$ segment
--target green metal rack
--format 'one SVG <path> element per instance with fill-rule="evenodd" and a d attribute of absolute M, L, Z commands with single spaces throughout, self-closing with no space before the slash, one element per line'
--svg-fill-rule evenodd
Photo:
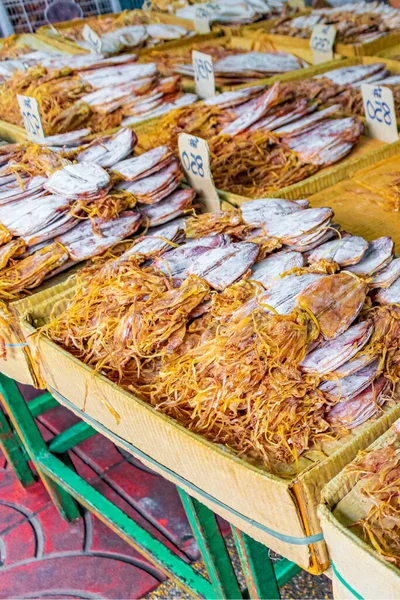
<path fill-rule="evenodd" d="M 280 598 L 279 588 L 300 571 L 300 567 L 285 559 L 272 563 L 268 549 L 231 525 L 247 589 L 241 590 L 232 565 L 231 559 L 213 512 L 182 489 L 178 489 L 185 511 L 201 553 L 207 573 L 205 577 L 170 550 L 79 476 L 74 469 L 68 453 L 74 446 L 97 433 L 94 428 L 83 420 L 45 442 L 35 422 L 35 417 L 58 405 L 57 401 L 48 391 L 26 404 L 14 381 L 0 374 L 0 395 L 7 415 L 0 410 L 0 445 L 22 485 L 28 488 L 36 479 L 30 467 L 31 462 L 63 518 L 70 522 L 81 518 L 78 504 L 85 507 L 194 597 L 226 599 L 257 598 L 274 600 Z M 129 444 L 124 443 L 123 448 L 129 451 Z"/>

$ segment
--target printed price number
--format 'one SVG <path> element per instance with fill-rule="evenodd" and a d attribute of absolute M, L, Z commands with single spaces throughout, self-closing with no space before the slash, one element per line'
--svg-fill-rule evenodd
<path fill-rule="evenodd" d="M 389 126 L 393 123 L 390 107 L 386 102 L 377 100 L 374 103 L 369 99 L 366 104 L 367 112 L 367 116 L 372 120 L 376 119 L 380 123 L 384 123 Z"/>
<path fill-rule="evenodd" d="M 212 57 L 209 55 L 196 51 L 192 51 L 192 57 L 194 74 L 196 90 L 196 94 L 202 99 L 206 99 L 215 96 L 215 81 Z"/>
<path fill-rule="evenodd" d="M 214 185 L 210 167 L 209 147 L 206 141 L 200 138 L 184 133 L 180 133 L 178 140 L 178 145 L 182 166 L 185 172 L 186 178 L 199 195 L 205 207 L 209 211 L 214 211 L 219 210 L 220 203 L 218 194 Z"/>
<path fill-rule="evenodd" d="M 361 87 L 365 114 L 368 126 L 369 136 L 390 143 L 398 140 L 398 136 L 395 107 L 394 106 L 393 94 L 390 89 L 383 86 L 370 84 L 363 84 Z"/>
<path fill-rule="evenodd" d="M 203 159 L 201 155 L 197 154 L 196 156 L 194 153 L 190 152 L 190 158 L 187 151 L 184 151 L 181 156 L 184 167 L 186 171 L 190 172 L 194 175 L 203 178 L 205 174 L 204 171 Z"/>
<path fill-rule="evenodd" d="M 102 50 L 102 41 L 100 37 L 87 25 L 85 25 L 82 34 L 84 39 L 88 42 L 91 47 L 95 52 L 100 54 Z"/>
<path fill-rule="evenodd" d="M 331 47 L 328 38 L 319 36 L 315 36 L 311 42 L 311 46 L 312 50 L 313 50 L 325 53 L 329 52 Z"/>
<path fill-rule="evenodd" d="M 201 79 L 205 79 L 209 80 L 212 75 L 213 77 L 213 68 L 211 60 L 206 60 L 198 58 L 194 58 L 195 72 L 195 78 L 197 82 Z"/>
<path fill-rule="evenodd" d="M 38 102 L 33 98 L 21 95 L 17 95 L 17 97 L 23 121 L 24 127 L 29 137 L 35 139 L 41 138 L 42 140 L 45 136 L 39 110 Z"/>
<path fill-rule="evenodd" d="M 310 46 L 312 51 L 314 64 L 319 64 L 333 59 L 333 47 L 336 35 L 335 27 L 328 25 L 316 25 L 313 30 L 310 42 Z"/>

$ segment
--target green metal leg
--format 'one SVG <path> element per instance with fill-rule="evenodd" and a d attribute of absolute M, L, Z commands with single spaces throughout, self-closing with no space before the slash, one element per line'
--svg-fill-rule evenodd
<path fill-rule="evenodd" d="M 11 428 L 6 417 L 0 407 L 0 446 L 7 460 L 13 468 L 19 480 L 24 487 L 27 487 L 35 483 L 35 477 L 29 465 L 29 459 L 27 454 L 16 433 Z"/>
<path fill-rule="evenodd" d="M 232 527 L 247 585 L 246 596 L 242 595 L 224 540 L 219 530 L 215 515 L 206 507 L 178 488 L 187 515 L 193 530 L 209 575 L 209 581 L 145 530 L 81 478 L 74 470 L 68 451 L 77 444 L 95 434 L 95 430 L 83 421 L 56 436 L 46 445 L 33 418 L 59 404 L 48 392 L 26 405 L 15 382 L 0 374 L 0 394 L 3 398 L 5 408 L 22 442 L 19 446 L 20 455 L 24 455 L 24 446 L 55 504 L 65 519 L 74 520 L 80 516 L 74 499 L 87 508 L 163 571 L 174 578 L 183 588 L 196 597 L 226 599 L 258 598 L 274 600 L 280 598 L 279 587 L 300 569 L 288 561 L 283 560 L 273 566 L 268 554 L 268 549 Z M 9 443 L 9 424 L 0 412 L 0 442 L 16 453 L 13 439 Z"/>
<path fill-rule="evenodd" d="M 177 488 L 179 493 L 187 516 L 195 536 L 197 542 L 215 593 L 215 598 L 228 599 L 232 599 L 243 598 L 239 586 L 223 537 L 220 532 L 214 513 L 205 506 L 190 496 L 182 488 Z"/>
<path fill-rule="evenodd" d="M 47 451 L 47 447 L 31 414 L 14 381 L 1 374 L 0 381 L 0 391 L 6 411 L 25 448 L 32 460 L 41 478 L 55 505 L 64 519 L 71 521 L 77 520 L 80 516 L 79 510 L 73 499 L 63 488 L 56 484 L 42 472 L 36 458 L 39 453 Z"/>
<path fill-rule="evenodd" d="M 250 598 L 266 600 L 275 600 L 280 598 L 279 586 L 277 582 L 273 565 L 268 553 L 268 548 L 248 536 L 233 526 L 232 530 L 239 555 Z"/>

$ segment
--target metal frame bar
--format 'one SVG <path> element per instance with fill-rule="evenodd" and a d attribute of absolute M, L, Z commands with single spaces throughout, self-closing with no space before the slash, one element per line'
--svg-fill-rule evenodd
<path fill-rule="evenodd" d="M 235 542 L 248 589 L 241 592 L 224 540 L 213 512 L 182 489 L 178 489 L 184 508 L 207 569 L 208 579 L 169 549 L 95 489 L 75 472 L 67 452 L 77 444 L 98 432 L 83 420 L 56 436 L 46 444 L 33 418 L 60 404 L 47 392 L 26 404 L 14 381 L 0 374 L 0 394 L 6 411 L 17 433 L 11 443 L 13 451 L 23 454 L 26 466 L 30 458 L 57 508 L 64 519 L 72 521 L 80 517 L 80 512 L 74 500 L 92 512 L 102 521 L 142 554 L 158 568 L 172 578 L 184 589 L 195 597 L 225 599 L 257 598 L 280 599 L 279 586 L 286 582 L 301 569 L 289 561 L 283 560 L 273 564 L 269 556 L 269 549 L 232 526 Z M 12 433 L 10 427 L 6 429 L 3 424 L 8 422 L 0 417 L 0 445 L 5 449 Z M 14 459 L 13 466 L 21 471 L 20 461 Z M 22 477 L 21 484 L 29 484 L 29 478 Z M 19 436 L 19 451 L 14 450 Z"/>

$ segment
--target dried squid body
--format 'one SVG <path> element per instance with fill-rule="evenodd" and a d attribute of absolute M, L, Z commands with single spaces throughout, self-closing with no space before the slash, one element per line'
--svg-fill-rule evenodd
<path fill-rule="evenodd" d="M 104 168 L 110 168 L 131 154 L 133 151 L 137 141 L 137 137 L 133 131 L 129 129 L 122 129 L 115 134 L 95 141 L 77 155 L 78 162 L 88 162 L 96 164 Z"/>
<path fill-rule="evenodd" d="M 305 372 L 316 374 L 322 376 L 335 370 L 355 356 L 366 344 L 370 338 L 374 327 L 368 322 L 364 321 L 352 326 L 351 326 L 343 333 L 334 339 L 326 341 L 319 345 L 316 349 L 309 352 L 300 364 L 301 369 Z"/>
<path fill-rule="evenodd" d="M 140 225 L 141 221 L 141 215 L 132 211 L 127 211 L 121 213 L 117 218 L 106 223 L 102 223 L 99 219 L 95 220 L 96 229 L 100 232 L 94 234 L 92 224 L 89 220 L 81 221 L 78 225 L 68 232 L 57 238 L 57 240 L 67 251 L 70 259 L 77 261 L 85 260 L 99 254 L 117 242 L 136 232 Z"/>
<path fill-rule="evenodd" d="M 76 164 L 67 165 L 57 171 L 49 178 L 45 184 L 45 188 L 51 193 L 66 196 L 70 199 L 87 198 L 96 197 L 100 192 L 109 188 L 111 182 L 109 174 L 101 167 L 95 164 L 87 162 L 83 162 Z"/>
<path fill-rule="evenodd" d="M 338 403 L 330 410 L 327 416 L 327 421 L 336 428 L 352 429 L 360 425 L 375 415 L 385 400 L 384 395 L 389 383 L 385 377 L 380 377 L 365 389 L 355 396 L 350 399 L 345 400 Z"/>
<path fill-rule="evenodd" d="M 187 275 L 195 275 L 206 281 L 212 288 L 221 291 L 233 283 L 246 273 L 255 261 L 259 252 L 259 247 L 255 244 L 248 242 L 232 243 L 225 247 L 214 248 L 202 254 L 199 259 L 193 262 L 186 272 Z"/>
<path fill-rule="evenodd" d="M 138 205 L 138 209 L 145 219 L 149 227 L 155 227 L 166 223 L 184 214 L 190 208 L 197 193 L 192 189 L 179 189 L 174 192 L 155 204 L 148 204 Z"/>

